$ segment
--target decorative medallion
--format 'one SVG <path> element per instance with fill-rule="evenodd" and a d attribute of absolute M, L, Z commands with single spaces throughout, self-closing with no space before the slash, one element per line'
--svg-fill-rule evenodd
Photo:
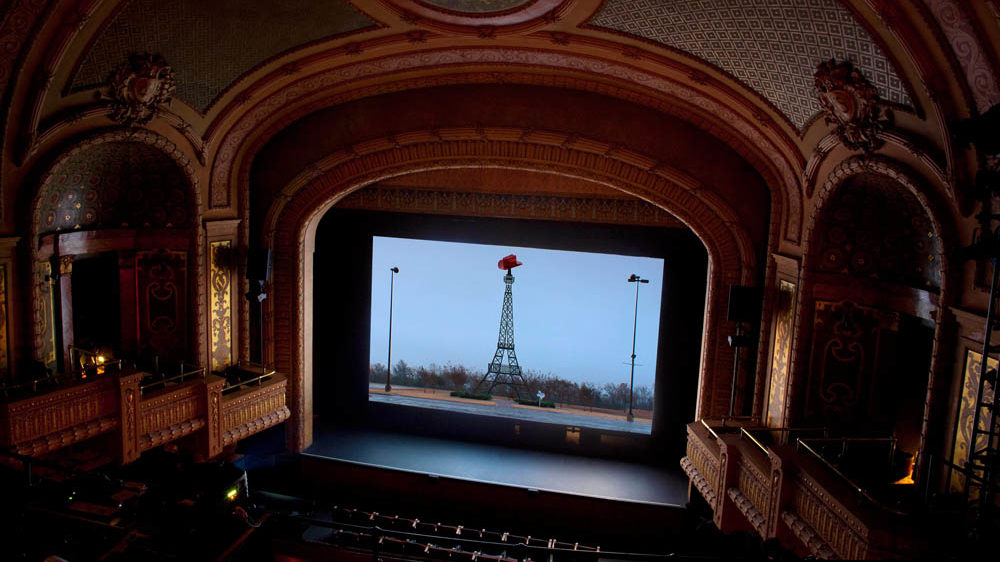
<path fill-rule="evenodd" d="M 169 103 L 176 87 L 173 70 L 160 55 L 134 53 L 129 56 L 129 60 L 118 67 L 111 76 L 109 86 L 112 101 L 110 119 L 129 127 L 148 124 L 159 110 L 159 106 Z"/>
<path fill-rule="evenodd" d="M 889 122 L 889 114 L 880 104 L 880 97 L 876 88 L 849 61 L 839 62 L 832 59 L 819 64 L 814 75 L 815 88 L 825 114 L 825 122 L 835 126 L 835 132 L 845 146 L 853 150 L 860 150 L 869 155 L 885 143 L 877 136 Z"/>
<path fill-rule="evenodd" d="M 462 13 L 482 14 L 510 10 L 519 7 L 530 0 L 423 0 L 426 2 L 439 8 Z"/>

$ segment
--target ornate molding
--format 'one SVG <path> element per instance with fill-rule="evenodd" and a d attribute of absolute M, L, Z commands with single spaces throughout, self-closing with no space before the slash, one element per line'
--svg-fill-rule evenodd
<path fill-rule="evenodd" d="M 982 113 L 1000 101 L 1000 86 L 991 61 L 984 46 L 973 19 L 969 17 L 962 2 L 955 0 L 923 0 L 941 29 L 963 71 L 977 110 Z"/>
<path fill-rule="evenodd" d="M 568 9 L 574 4 L 574 0 L 535 0 L 524 2 L 511 8 L 492 11 L 477 12 L 452 9 L 436 5 L 432 2 L 424 2 L 417 0 L 383 0 L 384 4 L 399 16 L 403 22 L 444 30 L 457 34 L 482 37 L 482 29 L 491 28 L 494 33 L 521 33 L 557 22 Z"/>
<path fill-rule="evenodd" d="M 767 183 L 781 186 L 772 198 L 772 209 L 787 209 L 784 237 L 798 244 L 801 225 L 801 192 L 799 173 L 794 170 L 801 166 L 763 130 L 774 130 L 735 112 L 712 96 L 661 75 L 610 60 L 561 52 L 511 48 L 477 48 L 469 48 L 407 53 L 384 59 L 345 65 L 308 76 L 263 98 L 239 116 L 227 130 L 213 127 L 206 135 L 207 143 L 218 147 L 212 167 L 210 206 L 216 209 L 231 205 L 231 187 L 242 184 L 244 162 L 239 160 L 254 152 L 248 145 L 251 138 L 262 134 L 262 125 L 279 121 L 286 124 L 298 116 L 360 97 L 412 87 L 401 81 L 380 85 L 375 90 L 361 89 L 330 94 L 318 101 L 310 101 L 308 108 L 298 106 L 305 100 L 311 100 L 315 93 L 348 86 L 376 76 L 400 75 L 429 67 L 444 68 L 451 66 L 503 66 L 503 80 L 518 83 L 552 82 L 555 76 L 519 75 L 510 69 L 511 65 L 546 68 L 550 70 L 602 77 L 601 81 L 592 83 L 586 79 L 571 78 L 572 86 L 647 105 L 657 104 L 656 109 L 690 121 L 713 120 L 713 133 L 741 154 L 764 176 Z M 635 99 L 636 91 L 607 84 L 609 79 L 622 83 L 639 84 L 654 95 Z M 424 77 L 422 84 L 464 83 L 463 75 Z M 483 74 L 483 79 L 492 82 L 499 80 L 496 72 Z M 225 113 L 236 112 L 232 104 L 217 121 L 227 121 Z M 663 99 L 669 99 L 674 111 L 663 105 Z M 265 87 L 261 84 L 252 87 L 255 91 Z M 274 134 L 270 125 L 264 134 Z"/>
<path fill-rule="evenodd" d="M 608 143 L 584 143 L 581 148 L 554 149 L 566 141 L 566 134 L 555 135 L 544 132 L 485 128 L 486 141 L 473 128 L 438 131 L 419 131 L 395 136 L 400 148 L 385 139 L 375 139 L 338 152 L 319 162 L 328 173 L 316 179 L 314 170 L 294 179 L 279 193 L 264 222 L 263 230 L 276 256 L 274 268 L 274 353 L 277 370 L 289 373 L 290 401 L 295 431 L 292 447 L 304 447 L 308 441 L 301 432 L 308 433 L 309 421 L 302 417 L 306 411 L 304 328 L 307 317 L 304 297 L 308 289 L 303 267 L 305 263 L 305 228 L 350 191 L 386 178 L 423 170 L 459 167 L 484 167 L 525 169 L 578 177 L 612 186 L 676 213 L 702 237 L 713 265 L 709 281 L 702 351 L 700 416 L 718 414 L 726 407 L 728 371 L 732 358 L 725 337 L 721 286 L 751 277 L 756 265 L 751 246 L 737 221 L 727 221 L 715 207 L 726 203 L 710 190 L 692 182 L 677 183 L 668 169 L 651 172 L 657 162 L 647 157 L 644 166 L 638 166 L 631 157 L 620 160 L 608 157 Z M 620 149 L 612 152 L 617 156 L 631 151 Z M 515 142 L 521 136 L 530 142 Z"/>
<path fill-rule="evenodd" d="M 869 156 L 885 143 L 879 137 L 879 133 L 884 130 L 889 121 L 886 110 L 880 104 L 880 98 L 876 87 L 872 84 L 849 62 L 837 62 L 831 59 L 818 65 L 814 77 L 815 88 L 825 115 L 825 123 L 835 126 L 835 134 L 846 147 L 852 150 L 860 150 Z"/>
<path fill-rule="evenodd" d="M 816 194 L 816 208 L 821 209 L 827 204 L 838 187 L 852 176 L 868 172 L 885 176 L 898 183 L 916 197 L 929 219 L 936 235 L 941 240 L 942 248 L 951 248 L 956 237 L 950 216 L 946 213 L 941 213 L 949 207 L 939 203 L 938 198 L 944 197 L 930 187 L 909 167 L 890 159 L 876 156 L 870 157 L 856 156 L 842 162 L 831 171 L 826 181 Z M 819 244 L 814 242 L 815 219 L 806 231 L 806 239 L 804 245 L 805 267 L 812 271 L 817 269 Z M 948 286 L 949 260 L 948 252 L 941 252 L 939 258 L 939 266 L 941 273 L 941 302 L 945 303 L 945 292 Z"/>
<path fill-rule="evenodd" d="M 394 212 L 539 219 L 546 220 L 627 224 L 673 228 L 684 228 L 684 224 L 671 214 L 644 201 L 633 199 L 618 199 L 572 196 L 555 196 L 479 193 L 398 188 L 369 187 L 354 192 L 338 202 L 337 208 Z"/>
<path fill-rule="evenodd" d="M 211 368 L 212 372 L 224 370 L 233 363 L 232 327 L 232 276 L 233 245 L 231 240 L 209 241 L 209 255 L 210 337 L 209 349 L 211 357 Z"/>
<path fill-rule="evenodd" d="M 815 530 L 804 521 L 797 515 L 785 510 L 782 514 L 782 519 L 800 541 L 808 548 L 812 555 L 820 559 L 834 559 L 838 558 L 836 554 L 824 540 L 817 534 Z"/>
<path fill-rule="evenodd" d="M 740 488 L 728 488 L 727 494 L 736 506 L 757 532 L 763 536 L 766 531 L 766 526 L 767 520 L 750 498 L 742 492 Z M 741 470 L 741 480 L 743 474 Z"/>
<path fill-rule="evenodd" d="M 690 459 L 689 457 L 683 457 L 680 462 L 681 467 L 689 478 L 691 482 L 703 497 L 708 505 L 714 507 L 716 504 L 716 496 L 712 484 L 705 478 L 701 472 Z"/>
<path fill-rule="evenodd" d="M 161 111 L 161 106 L 169 103 L 176 87 L 173 69 L 165 61 L 161 55 L 146 54 L 131 54 L 128 61 L 120 65 L 112 74 L 108 88 L 111 101 L 109 119 L 130 128 L 145 125 Z"/>

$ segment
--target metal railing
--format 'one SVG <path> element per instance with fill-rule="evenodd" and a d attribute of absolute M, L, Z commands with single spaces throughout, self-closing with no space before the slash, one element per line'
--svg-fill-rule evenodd
<path fill-rule="evenodd" d="M 272 377 L 276 374 L 276 370 L 271 370 L 269 371 L 245 380 L 241 380 L 237 382 L 233 382 L 227 381 L 222 390 L 224 394 L 236 391 L 246 386 L 250 386 L 256 384 L 260 385 L 266 380 Z"/>
<path fill-rule="evenodd" d="M 45 375 L 22 382 L 0 384 L 0 393 L 4 399 L 9 399 L 14 393 L 15 399 L 18 392 L 31 393 L 38 392 L 40 385 L 46 386 L 53 388 L 61 384 L 66 379 L 64 375 L 53 373 L 47 373 Z"/>
<path fill-rule="evenodd" d="M 855 438 L 821 439 L 804 440 L 800 438 L 795 441 L 797 449 L 805 452 L 814 457 L 832 473 L 865 499 L 877 508 L 896 515 L 909 515 L 909 512 L 900 509 L 886 504 L 872 495 L 865 487 L 860 485 L 853 479 L 847 475 L 838 467 L 806 441 L 813 443 L 822 442 L 835 443 L 839 442 L 841 446 L 841 458 L 846 454 L 850 443 L 871 443 L 884 442 L 890 444 L 890 451 L 887 460 L 890 466 L 895 455 L 896 443 L 896 438 Z"/>
<path fill-rule="evenodd" d="M 156 388 L 165 387 L 170 384 L 180 384 L 187 380 L 195 378 L 205 378 L 205 368 L 194 368 L 190 370 L 186 370 L 183 361 L 180 365 L 180 373 L 169 377 L 164 373 L 160 374 L 159 380 L 154 378 L 158 375 L 153 374 L 154 380 L 144 383 L 140 383 L 139 389 L 141 394 Z"/>
<path fill-rule="evenodd" d="M 769 445 L 779 445 L 787 442 L 787 439 L 778 439 L 776 443 L 763 443 L 761 437 L 754 434 L 765 434 L 773 439 L 775 433 L 785 436 L 791 435 L 793 433 L 810 433 L 820 435 L 824 438 L 828 437 L 829 431 L 827 428 L 819 427 L 746 427 L 741 427 L 740 430 L 741 437 L 749 440 L 767 454 Z"/>

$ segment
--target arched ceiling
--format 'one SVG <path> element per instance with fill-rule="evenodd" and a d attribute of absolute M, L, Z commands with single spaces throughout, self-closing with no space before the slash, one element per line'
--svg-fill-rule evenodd
<path fill-rule="evenodd" d="M 591 21 L 590 25 L 637 36 L 698 57 L 733 75 L 763 96 L 801 130 L 821 108 L 814 93 L 812 77 L 818 62 L 832 59 L 851 60 L 878 89 L 883 99 L 904 106 L 912 104 L 909 96 L 896 71 L 879 46 L 848 10 L 836 0 L 610 0 Z"/>
<path fill-rule="evenodd" d="M 852 60 L 877 87 L 885 100 L 904 106 L 912 104 L 906 87 L 879 45 L 839 0 L 610 0 L 597 9 L 593 4 L 534 0 L 386 0 L 401 11 L 411 7 L 475 19 L 499 13 L 525 13 L 552 5 L 573 12 L 572 19 L 583 22 L 588 29 L 638 37 L 724 71 L 760 95 L 800 130 L 821 110 L 813 91 L 812 76 L 817 63 L 832 58 Z M 115 67 L 125 60 L 130 52 L 152 52 L 162 55 L 176 71 L 176 96 L 202 112 L 237 79 L 262 64 L 297 47 L 330 38 L 400 23 L 392 21 L 378 22 L 364 11 L 383 14 L 381 4 L 340 0 L 287 0 L 279 3 L 256 0 L 178 0 L 170 2 L 130 0 L 101 27 L 81 57 L 71 79 L 71 89 L 78 90 L 103 84 Z M 411 15 L 408 20 L 403 12 L 404 27 L 430 25 L 432 20 Z"/>
<path fill-rule="evenodd" d="M 283 0 L 279 2 L 263 0 L 173 0 L 166 2 L 155 0 L 132 0 L 124 5 L 85 53 L 72 81 L 72 89 L 79 89 L 104 84 L 114 69 L 128 58 L 129 52 L 161 54 L 175 70 L 177 83 L 176 96 L 203 112 L 219 94 L 238 78 L 256 66 L 288 50 L 319 40 L 370 27 L 375 23 L 345 0 Z"/>

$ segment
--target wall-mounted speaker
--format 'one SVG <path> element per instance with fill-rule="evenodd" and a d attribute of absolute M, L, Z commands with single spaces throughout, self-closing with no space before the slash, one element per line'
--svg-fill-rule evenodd
<path fill-rule="evenodd" d="M 760 313 L 761 301 L 761 292 L 755 287 L 734 285 L 730 287 L 728 310 L 728 320 L 736 322 L 745 322 L 752 323 L 757 321 Z"/>
<path fill-rule="evenodd" d="M 251 248 L 248 252 L 247 259 L 246 278 L 251 281 L 270 281 L 271 275 L 271 250 L 263 248 Z"/>

